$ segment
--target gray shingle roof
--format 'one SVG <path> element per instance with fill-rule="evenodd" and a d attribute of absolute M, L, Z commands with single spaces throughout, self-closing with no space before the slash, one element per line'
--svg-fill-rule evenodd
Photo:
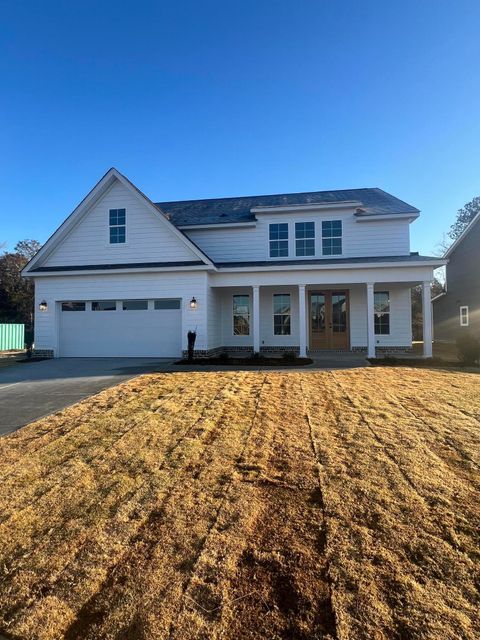
<path fill-rule="evenodd" d="M 258 261 L 230 262 L 221 262 L 215 263 L 217 268 L 264 267 L 298 265 L 332 265 L 332 266 L 345 264 L 376 263 L 415 263 L 419 262 L 434 263 L 442 262 L 442 259 L 428 256 L 423 256 L 416 253 L 411 253 L 410 255 L 392 256 L 359 257 L 345 258 L 331 258 L 280 260 Z"/>
<path fill-rule="evenodd" d="M 177 226 L 204 224 L 214 224 L 248 222 L 254 220 L 255 216 L 249 210 L 254 207 L 305 204 L 318 204 L 337 203 L 345 201 L 358 201 L 362 203 L 362 208 L 367 215 L 401 214 L 408 213 L 417 214 L 419 210 L 378 188 L 354 189 L 256 196 L 165 202 L 155 203 L 164 213 L 168 214 L 171 221 Z"/>

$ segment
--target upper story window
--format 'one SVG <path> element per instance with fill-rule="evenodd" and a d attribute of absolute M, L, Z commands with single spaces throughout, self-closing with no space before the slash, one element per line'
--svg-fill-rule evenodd
<path fill-rule="evenodd" d="M 299 222 L 295 223 L 295 242 L 296 256 L 315 256 L 315 223 L 313 222 Z"/>
<path fill-rule="evenodd" d="M 332 221 L 322 221 L 322 255 L 342 255 L 342 220 L 334 220 Z"/>
<path fill-rule="evenodd" d="M 288 223 L 269 224 L 269 233 L 270 257 L 288 257 Z"/>
<path fill-rule="evenodd" d="M 374 326 L 376 335 L 388 335 L 390 332 L 390 305 L 389 292 L 374 292 Z"/>
<path fill-rule="evenodd" d="M 121 209 L 109 209 L 109 238 L 110 244 L 118 244 L 126 242 L 126 212 L 125 207 Z"/>
<path fill-rule="evenodd" d="M 233 295 L 233 335 L 250 335 L 250 308 L 249 295 Z"/>
<path fill-rule="evenodd" d="M 467 306 L 460 306 L 460 326 L 465 327 L 465 326 L 469 326 L 469 307 Z"/>

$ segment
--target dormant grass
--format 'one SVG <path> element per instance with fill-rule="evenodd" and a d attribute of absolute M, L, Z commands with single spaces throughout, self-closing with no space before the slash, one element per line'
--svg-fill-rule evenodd
<path fill-rule="evenodd" d="M 0 631 L 9 638 L 29 640 L 136 640 L 267 639 L 380 640 L 408 638 L 448 640 L 478 638 L 479 429 L 480 423 L 479 377 L 471 374 L 414 369 L 373 368 L 344 371 L 181 373 L 144 376 L 110 389 L 0 440 Z"/>

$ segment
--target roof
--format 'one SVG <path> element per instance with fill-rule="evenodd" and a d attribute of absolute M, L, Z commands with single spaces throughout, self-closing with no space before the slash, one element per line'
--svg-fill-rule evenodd
<path fill-rule="evenodd" d="M 408 255 L 363 257 L 341 258 L 335 258 L 327 259 L 323 258 L 315 259 L 274 260 L 262 261 L 227 262 L 219 263 L 215 263 L 215 267 L 222 268 L 260 267 L 271 266 L 306 265 L 332 265 L 332 266 L 345 264 L 374 263 L 419 263 L 419 262 L 444 264 L 443 259 L 428 256 L 424 256 L 414 253 Z"/>
<path fill-rule="evenodd" d="M 214 263 L 215 267 L 220 269 L 241 268 L 271 267 L 282 266 L 297 266 L 328 265 L 334 267 L 339 265 L 389 263 L 417 263 L 421 262 L 439 264 L 445 264 L 441 258 L 422 256 L 416 253 L 405 256 L 387 256 L 317 259 L 303 259 L 256 261 L 247 261 Z M 36 274 L 66 272 L 91 271 L 107 271 L 123 269 L 147 269 L 193 267 L 207 266 L 201 261 L 179 261 L 175 262 L 158 262 L 93 264 L 54 266 L 42 266 L 31 269 L 30 272 Z"/>
<path fill-rule="evenodd" d="M 171 261 L 169 262 L 120 263 L 96 264 L 91 264 L 55 266 L 42 266 L 31 269 L 30 272 L 35 273 L 63 272 L 72 271 L 101 270 L 129 269 L 132 268 L 174 268 L 183 267 L 206 266 L 204 262 L 200 261 Z"/>
<path fill-rule="evenodd" d="M 357 201 L 362 203 L 362 211 L 364 215 L 410 214 L 418 216 L 419 210 L 379 188 L 361 188 L 341 190 L 237 197 L 179 201 L 155 203 L 169 218 L 176 226 L 249 222 L 255 220 L 255 216 L 250 210 L 255 207 L 283 206 L 305 204 L 336 204 L 348 201 Z"/>

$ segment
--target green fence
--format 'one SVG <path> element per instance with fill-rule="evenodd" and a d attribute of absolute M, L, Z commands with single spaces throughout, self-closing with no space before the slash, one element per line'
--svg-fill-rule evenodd
<path fill-rule="evenodd" d="M 25 324 L 0 324 L 0 351 L 23 349 L 25 345 Z"/>

